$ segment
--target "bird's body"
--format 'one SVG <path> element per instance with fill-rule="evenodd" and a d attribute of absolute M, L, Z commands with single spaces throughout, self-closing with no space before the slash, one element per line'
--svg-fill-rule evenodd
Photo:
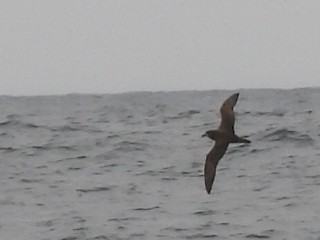
<path fill-rule="evenodd" d="M 239 92 L 229 97 L 222 105 L 220 109 L 221 117 L 221 123 L 218 129 L 214 130 L 209 130 L 202 136 L 206 136 L 215 141 L 215 144 L 210 152 L 207 154 L 205 164 L 204 170 L 205 182 L 205 187 L 209 195 L 215 178 L 217 165 L 219 161 L 225 153 L 227 149 L 229 144 L 234 143 L 250 143 L 250 141 L 246 139 L 240 137 L 235 134 L 234 129 L 235 119 L 235 115 L 233 109 L 237 102 L 239 96 Z"/>

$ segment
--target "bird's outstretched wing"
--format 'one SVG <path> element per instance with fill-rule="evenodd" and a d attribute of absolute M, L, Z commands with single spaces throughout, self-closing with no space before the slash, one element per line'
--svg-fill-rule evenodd
<path fill-rule="evenodd" d="M 216 168 L 220 159 L 222 158 L 226 151 L 228 147 L 228 142 L 223 141 L 219 140 L 221 141 L 217 141 L 212 149 L 208 154 L 206 158 L 204 170 L 205 186 L 208 193 L 209 195 L 215 178 L 216 172 Z"/>
<path fill-rule="evenodd" d="M 221 117 L 221 123 L 219 127 L 219 130 L 226 131 L 234 133 L 235 115 L 233 109 L 237 102 L 239 95 L 239 93 L 236 93 L 232 95 L 227 99 L 225 100 L 220 109 Z"/>

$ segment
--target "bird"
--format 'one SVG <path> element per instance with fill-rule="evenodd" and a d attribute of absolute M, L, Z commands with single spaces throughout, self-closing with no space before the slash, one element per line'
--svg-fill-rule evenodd
<path fill-rule="evenodd" d="M 247 139 L 240 137 L 236 135 L 234 130 L 235 118 L 235 114 L 233 109 L 237 102 L 240 93 L 235 93 L 225 100 L 220 108 L 221 120 L 220 127 L 219 125 L 218 129 L 206 131 L 201 137 L 207 137 L 216 142 L 213 147 L 206 157 L 204 168 L 204 173 L 205 187 L 208 194 L 210 194 L 215 177 L 216 173 L 216 169 L 220 159 L 223 157 L 230 143 L 250 143 L 251 141 Z"/>

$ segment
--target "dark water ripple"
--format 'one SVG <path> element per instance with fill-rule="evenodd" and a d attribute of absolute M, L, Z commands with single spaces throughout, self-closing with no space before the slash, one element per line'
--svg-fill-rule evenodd
<path fill-rule="evenodd" d="M 148 144 L 140 142 L 122 141 L 114 145 L 115 148 L 113 149 L 116 151 L 124 152 L 139 151 L 144 151 L 148 146 Z"/>
<path fill-rule="evenodd" d="M 136 208 L 132 210 L 139 211 L 147 211 L 157 209 L 161 207 L 158 206 L 154 206 L 152 207 L 140 208 Z"/>
<path fill-rule="evenodd" d="M 269 236 L 265 235 L 251 234 L 250 234 L 246 236 L 246 238 L 251 239 L 266 239 L 271 238 Z"/>
<path fill-rule="evenodd" d="M 238 114 L 241 115 L 250 115 L 252 117 L 259 117 L 268 116 L 273 117 L 273 116 L 277 117 L 281 117 L 285 116 L 286 112 L 287 111 L 279 111 L 265 112 L 259 111 L 255 112 L 245 111 L 245 112 Z"/>
<path fill-rule="evenodd" d="M 204 215 L 202 216 L 209 215 L 214 215 L 216 212 L 213 210 L 209 209 L 209 210 L 198 211 L 193 213 L 193 214 L 198 215 Z"/>
<path fill-rule="evenodd" d="M 219 164 L 212 194 L 206 195 L 203 180 L 203 165 L 205 156 L 214 143 L 200 136 L 207 130 L 219 126 L 219 105 L 231 92 L 226 91 L 137 93 L 112 95 L 76 95 L 37 97 L 0 97 L 2 116 L 0 120 L 0 232 L 3 239 L 83 240 L 118 239 L 281 239 L 319 239 L 320 211 L 319 207 L 320 183 L 319 163 L 320 89 L 301 89 L 297 90 L 242 90 L 236 110 L 236 132 L 242 136 L 246 136 L 253 142 L 249 145 L 231 145 Z"/>
<path fill-rule="evenodd" d="M 108 191 L 112 190 L 115 186 L 108 186 L 104 187 L 97 187 L 89 189 L 77 189 L 78 192 L 84 193 L 99 192 Z"/>
<path fill-rule="evenodd" d="M 187 119 L 191 117 L 196 114 L 198 114 L 201 112 L 197 110 L 189 110 L 187 111 L 179 112 L 176 116 L 168 117 L 167 118 L 168 120 L 172 120 Z"/>
<path fill-rule="evenodd" d="M 195 234 L 193 235 L 189 235 L 185 236 L 185 239 L 212 239 L 220 236 L 213 234 L 206 235 L 204 234 Z"/>
<path fill-rule="evenodd" d="M 313 144 L 314 140 L 307 134 L 299 132 L 294 130 L 291 130 L 284 128 L 280 129 L 278 129 L 272 132 L 265 135 L 264 138 L 265 138 L 270 141 L 276 141 L 301 142 L 305 144 Z"/>

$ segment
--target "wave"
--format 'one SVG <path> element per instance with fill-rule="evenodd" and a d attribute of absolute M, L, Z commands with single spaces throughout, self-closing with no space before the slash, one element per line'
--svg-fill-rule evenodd
<path fill-rule="evenodd" d="M 105 187 L 98 187 L 83 189 L 77 189 L 77 191 L 81 193 L 85 193 L 98 192 L 109 191 L 115 188 L 117 186 L 107 186 Z"/>
<path fill-rule="evenodd" d="M 191 117 L 196 114 L 198 114 L 201 112 L 198 110 L 187 110 L 189 111 L 184 111 L 179 113 L 175 116 L 167 117 L 167 119 L 172 119 L 174 120 L 177 119 L 175 120 L 180 119 L 187 119 Z"/>
<path fill-rule="evenodd" d="M 149 145 L 145 143 L 139 142 L 135 142 L 124 140 L 114 145 L 114 149 L 112 150 L 117 151 L 127 152 L 136 151 L 142 151 L 146 149 Z"/>
<path fill-rule="evenodd" d="M 136 211 L 148 211 L 156 209 L 157 209 L 161 208 L 158 206 L 154 206 L 152 207 L 147 207 L 141 208 L 143 207 L 140 208 L 136 208 L 132 210 Z"/>
<path fill-rule="evenodd" d="M 270 112 L 256 111 L 248 111 L 241 113 L 238 114 L 241 115 L 250 115 L 256 117 L 265 116 L 269 116 L 274 117 L 272 116 L 281 117 L 285 116 L 286 112 L 285 110 L 275 110 Z"/>
<path fill-rule="evenodd" d="M 299 132 L 294 130 L 290 130 L 286 128 L 282 128 L 274 131 L 263 136 L 263 139 L 266 139 L 270 141 L 278 141 L 293 142 L 297 142 L 307 144 L 313 144 L 314 142 L 314 140 L 307 134 Z"/>
<path fill-rule="evenodd" d="M 11 147 L 0 147 L 0 151 L 4 151 L 5 153 L 9 153 L 14 152 L 19 150 L 19 149 Z"/>
<path fill-rule="evenodd" d="M 75 145 L 68 146 L 66 145 L 55 145 L 51 143 L 47 143 L 43 145 L 34 145 L 26 148 L 39 151 L 43 151 L 58 150 L 63 150 L 70 151 L 74 152 L 77 151 L 77 146 Z"/>

